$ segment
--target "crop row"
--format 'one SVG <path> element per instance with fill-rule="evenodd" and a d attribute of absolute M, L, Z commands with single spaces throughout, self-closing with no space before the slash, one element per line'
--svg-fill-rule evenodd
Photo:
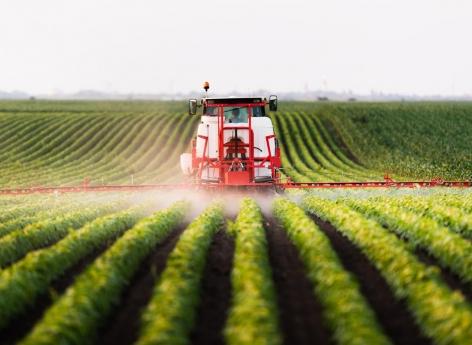
<path fill-rule="evenodd" d="M 390 198 L 375 198 L 368 200 L 358 200 L 350 199 L 346 201 L 347 204 L 378 221 L 403 237 L 407 238 L 412 245 L 417 246 L 425 250 L 440 261 L 442 265 L 449 268 L 466 282 L 472 283 L 472 243 L 433 220 L 411 211 L 403 209 L 402 207 L 390 202 Z"/>
<path fill-rule="evenodd" d="M 385 278 L 399 300 L 405 299 L 411 312 L 422 329 L 424 333 L 434 340 L 436 344 L 467 344 L 472 337 L 472 309 L 461 294 L 452 291 L 444 284 L 436 271 L 425 266 L 411 252 L 407 244 L 395 235 L 388 232 L 378 223 L 368 219 L 342 203 L 311 196 L 304 199 L 303 205 L 306 210 L 313 213 L 332 224 L 360 249 L 370 260 Z"/>
<path fill-rule="evenodd" d="M 453 291 L 445 284 L 438 268 L 421 263 L 414 251 L 415 245 L 425 249 L 438 258 L 442 267 L 450 268 L 468 284 L 470 252 L 462 243 L 471 243 L 424 214 L 411 212 L 408 207 L 388 206 L 388 198 L 330 200 L 310 195 L 303 198 L 300 207 L 284 198 L 275 199 L 273 213 L 298 253 L 315 298 L 320 302 L 322 317 L 334 341 L 341 344 L 360 344 L 364 343 L 387 344 L 391 342 L 360 288 L 356 277 L 345 268 L 324 232 L 308 215 L 312 214 L 329 222 L 361 251 L 383 276 L 399 302 L 404 302 L 420 328 L 435 344 L 466 344 L 472 335 L 472 312 L 470 304 L 459 291 Z M 13 234 L 24 234 L 32 244 L 7 263 L 0 273 L 0 329 L 10 327 L 13 321 L 35 305 L 55 281 L 67 274 L 84 258 L 92 254 L 98 256 L 51 305 L 24 340 L 22 344 L 83 343 L 84 339 L 95 341 L 115 310 L 119 309 L 123 294 L 146 257 L 158 247 L 182 221 L 189 205 L 181 201 L 142 220 L 143 206 L 126 209 L 126 201 L 112 203 L 108 200 L 95 214 L 87 209 L 82 210 L 91 217 L 71 224 L 75 215 L 80 218 L 79 211 L 31 224 L 0 239 L 8 238 Z M 262 213 L 256 201 L 245 198 L 234 223 L 229 221 L 228 234 L 234 237 L 235 245 L 231 276 L 231 299 L 223 325 L 222 338 L 229 344 L 281 344 L 285 336 L 279 315 L 279 306 L 268 253 L 267 231 Z M 153 291 L 137 323 L 141 325 L 135 341 L 141 344 L 168 343 L 189 343 L 201 297 L 201 285 L 210 245 L 217 231 L 223 231 L 224 215 L 222 204 L 211 205 L 184 230 L 166 260 L 166 266 L 153 285 Z M 442 236 L 448 246 L 443 249 L 427 239 L 426 227 Z M 443 204 L 456 198 L 440 195 Z M 463 261 L 456 263 L 457 253 L 461 254 Z M 29 236 L 28 227 L 38 229 Z M 412 228 L 413 223 L 421 224 L 422 228 Z M 379 218 L 379 214 L 388 214 L 389 218 Z M 58 228 L 58 236 L 52 230 Z"/>
<path fill-rule="evenodd" d="M 368 180 L 377 179 L 381 176 L 379 174 L 368 170 L 348 159 L 345 153 L 338 146 L 319 120 L 316 114 L 294 111 L 289 111 L 278 114 L 273 114 L 272 117 L 277 132 L 280 137 L 281 146 L 283 151 L 283 165 L 285 173 L 294 179 L 300 181 L 325 181 Z"/>
<path fill-rule="evenodd" d="M 112 204 L 103 206 L 89 208 L 85 208 L 75 211 L 50 219 L 43 220 L 29 225 L 22 229 L 11 233 L 1 238 L 0 239 L 0 267 L 4 267 L 22 257 L 31 250 L 49 245 L 59 240 L 64 237 L 74 229 L 77 229 L 99 216 L 109 213 L 121 204 Z"/>
<path fill-rule="evenodd" d="M 128 210 L 120 213 L 101 217 L 89 223 L 80 229 L 67 236 L 62 240 L 47 248 L 31 252 L 22 260 L 1 271 L 0 276 L 0 329 L 4 327 L 13 317 L 22 313 L 26 307 L 33 305 L 39 295 L 47 291 L 49 284 L 84 257 L 103 244 L 118 236 L 136 222 L 139 212 Z"/>
<path fill-rule="evenodd" d="M 47 311 L 41 321 L 37 323 L 31 333 L 20 344 L 48 344 L 57 343 L 82 344 L 85 338 L 91 341 L 96 335 L 96 331 L 110 313 L 113 307 L 119 300 L 121 293 L 142 261 L 157 243 L 161 242 L 176 225 L 180 223 L 187 207 L 186 203 L 178 203 L 170 208 L 159 212 L 140 221 L 115 242 L 110 248 L 82 273 L 58 300 Z"/>
<path fill-rule="evenodd" d="M 460 208 L 466 212 L 471 213 L 472 213 L 472 193 L 467 193 L 469 194 L 447 194 L 442 196 L 441 199 L 441 203 L 443 203 L 447 205 Z"/>
<path fill-rule="evenodd" d="M 88 206 L 98 207 L 101 203 L 100 198 L 98 197 L 92 199 L 88 197 L 77 199 L 72 199 L 72 197 L 62 196 L 61 199 L 46 197 L 39 204 L 37 199 L 34 196 L 29 198 L 32 202 L 26 207 L 14 207 L 14 211 L 11 209 L 3 210 L 0 214 L 0 218 L 4 220 L 0 222 L 0 238 L 25 228 L 31 224 L 40 222 L 45 220 L 57 218 L 57 217 Z M 25 201 L 27 201 L 28 197 L 25 197 Z"/>
<path fill-rule="evenodd" d="M 225 330 L 225 337 L 228 344 L 281 344 L 281 337 L 278 327 L 278 313 L 275 301 L 275 295 L 268 255 L 267 243 L 261 210 L 254 200 L 246 198 L 242 200 L 240 212 L 234 224 L 230 224 L 230 231 L 235 238 L 235 249 L 233 267 L 231 276 L 232 286 L 232 302 Z"/>
<path fill-rule="evenodd" d="M 331 123 L 333 132 L 338 132 L 349 148 L 354 154 L 371 168 L 391 172 L 406 178 L 416 179 L 432 178 L 440 176 L 446 179 L 472 179 L 472 153 L 470 149 L 466 133 L 472 131 L 472 106 L 467 103 L 435 103 L 336 103 L 320 105 L 308 105 L 304 107 L 318 113 L 324 123 Z"/>
<path fill-rule="evenodd" d="M 222 204 L 215 204 L 206 210 L 187 227 L 167 260 L 166 268 L 157 282 L 151 299 L 143 314 L 141 335 L 137 343 L 141 345 L 152 344 L 174 344 L 185 343 L 196 316 L 196 309 L 199 298 L 200 283 L 207 256 L 207 252 L 214 234 L 221 228 L 224 222 Z"/>
<path fill-rule="evenodd" d="M 320 300 L 324 308 L 324 316 L 328 323 L 338 344 L 354 344 L 358 343 L 381 344 L 389 344 L 390 342 L 383 333 L 372 311 L 359 290 L 359 286 L 353 277 L 345 271 L 336 253 L 331 246 L 329 241 L 312 220 L 295 204 L 285 199 L 277 199 L 275 203 L 274 213 L 284 227 L 290 238 L 297 248 L 305 265 L 308 277 L 312 281 L 316 295 Z"/>
<path fill-rule="evenodd" d="M 406 196 L 408 197 L 394 198 L 390 198 L 388 202 L 397 206 L 406 208 L 416 213 L 422 214 L 437 221 L 443 225 L 467 238 L 472 239 L 472 212 L 469 212 L 461 206 L 457 207 L 441 203 L 441 196 L 427 197 L 421 197 Z"/>
<path fill-rule="evenodd" d="M 106 112 L 50 114 L 37 114 L 42 121 L 33 116 L 24 116 L 21 131 L 17 126 L 1 128 L 5 131 L 16 131 L 14 136 L 4 133 L 10 140 L 0 150 L 0 157 L 4 157 L 4 161 L 0 183 L 11 186 L 18 185 L 59 184 L 79 184 L 85 176 L 91 179 L 92 183 L 129 182 L 132 174 L 136 183 L 154 180 L 175 179 L 178 163 L 178 156 L 186 147 L 194 130 L 195 120 L 169 107 L 170 112 L 148 112 L 141 114 L 121 112 L 114 114 Z"/>
<path fill-rule="evenodd" d="M 85 339 L 95 339 L 98 330 L 119 302 L 122 292 L 143 260 L 156 245 L 161 242 L 182 219 L 188 204 L 180 202 L 170 208 L 135 223 L 141 215 L 139 209 L 122 211 L 98 218 L 66 236 L 51 246 L 31 252 L 18 262 L 0 272 L 0 328 L 5 328 L 14 319 L 34 304 L 37 298 L 46 292 L 50 284 L 101 244 L 117 237 L 116 242 L 81 274 L 77 276 L 74 283 L 50 307 L 21 344 L 45 344 L 63 342 L 80 344 Z M 140 344 L 169 343 L 186 343 L 196 317 L 196 310 L 199 300 L 199 288 L 209 246 L 216 231 L 221 230 L 224 220 L 222 204 L 215 204 L 208 208 L 186 228 L 166 261 L 166 267 L 156 282 L 152 296 L 143 313 L 140 332 L 136 342 Z M 269 344 L 280 343 L 275 297 L 267 253 L 267 245 L 261 211 L 253 200 L 245 199 L 242 205 L 240 213 L 230 232 L 235 238 L 236 245 L 232 275 L 233 297 L 225 329 L 227 343 Z"/>

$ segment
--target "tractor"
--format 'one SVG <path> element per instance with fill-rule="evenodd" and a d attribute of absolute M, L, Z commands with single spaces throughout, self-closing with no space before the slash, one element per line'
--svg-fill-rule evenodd
<path fill-rule="evenodd" d="M 205 97 L 200 100 L 194 99 L 189 99 L 189 114 L 193 116 L 197 115 L 197 109 L 201 108 L 201 119 L 197 129 L 196 137 L 191 144 L 191 152 L 183 153 L 180 157 L 181 168 L 184 174 L 192 178 L 194 183 L 217 186 L 256 186 L 260 187 L 275 185 L 280 179 L 280 170 L 281 166 L 280 151 L 272 122 L 266 111 L 277 111 L 277 96 L 271 95 L 268 100 L 262 97 L 233 97 L 217 98 Z M 206 92 L 209 87 L 207 82 L 204 86 Z"/>

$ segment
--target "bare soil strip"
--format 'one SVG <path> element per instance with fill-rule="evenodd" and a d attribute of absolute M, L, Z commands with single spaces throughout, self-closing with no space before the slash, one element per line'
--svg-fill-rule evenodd
<path fill-rule="evenodd" d="M 137 339 L 139 334 L 141 315 L 143 309 L 149 301 L 152 295 L 156 280 L 165 268 L 168 256 L 174 248 L 180 236 L 188 224 L 174 229 L 165 240 L 156 247 L 143 263 L 130 284 L 122 296 L 119 306 L 116 311 L 109 319 L 99 333 L 99 344 L 133 344 Z"/>
<path fill-rule="evenodd" d="M 215 345 L 224 344 L 223 330 L 225 325 L 231 301 L 231 274 L 234 252 L 234 239 L 222 229 L 215 234 L 209 250 L 206 266 L 201 284 L 200 303 L 197 312 L 197 319 L 190 337 L 192 344 L 207 344 Z"/>
<path fill-rule="evenodd" d="M 10 324 L 11 326 L 0 333 L 1 344 L 15 344 L 29 333 L 35 324 L 37 322 L 41 319 L 45 311 L 53 304 L 54 300 L 53 295 L 60 296 L 69 286 L 73 284 L 75 277 L 81 273 L 98 257 L 113 243 L 113 241 L 109 241 L 96 248 L 93 252 L 81 259 L 78 263 L 68 270 L 59 278 L 53 282 L 49 293 L 44 294 L 38 298 L 34 305 L 22 315 L 13 320 Z"/>
<path fill-rule="evenodd" d="M 280 315 L 281 330 L 283 335 L 285 344 L 331 344 L 331 335 L 325 326 L 322 316 L 322 308 L 315 296 L 313 287 L 311 283 L 308 279 L 301 260 L 298 255 L 297 250 L 291 242 L 282 228 L 277 224 L 275 219 L 269 219 L 266 223 L 267 236 L 269 251 L 269 258 L 273 274 L 274 281 L 277 294 L 277 299 Z"/>
<path fill-rule="evenodd" d="M 467 286 L 466 284 L 461 281 L 459 277 L 448 269 L 442 266 L 436 259 L 429 255 L 426 251 L 421 249 L 415 250 L 415 255 L 424 263 L 429 266 L 436 266 L 439 270 L 441 276 L 446 284 L 453 290 L 459 291 L 463 294 L 467 301 L 472 302 L 472 288 Z"/>
<path fill-rule="evenodd" d="M 333 247 L 336 251 L 344 267 L 356 277 L 360 285 L 361 291 L 371 306 L 375 313 L 385 332 L 395 344 L 400 344 L 404 345 L 409 344 L 431 344 L 431 341 L 422 335 L 412 316 L 408 310 L 404 301 L 397 301 L 391 289 L 375 267 L 370 262 L 368 258 L 353 244 L 332 226 L 331 224 L 313 216 L 313 218 L 322 231 L 327 235 Z"/>

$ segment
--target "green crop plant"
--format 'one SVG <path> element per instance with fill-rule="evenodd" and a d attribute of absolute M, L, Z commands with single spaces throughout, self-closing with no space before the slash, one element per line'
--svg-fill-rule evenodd
<path fill-rule="evenodd" d="M 268 256 L 267 243 L 261 210 L 254 200 L 246 198 L 242 201 L 239 214 L 234 224 L 230 224 L 230 232 L 235 236 L 235 249 L 233 267 L 231 276 L 232 288 L 232 303 L 225 328 L 225 336 L 227 344 L 245 344 L 256 345 L 269 344 L 274 345 L 282 343 L 278 325 L 278 310 L 276 305 L 275 292 Z"/>
<path fill-rule="evenodd" d="M 25 228 L 29 225 L 35 223 L 48 220 L 48 219 L 55 218 L 63 214 L 69 213 L 82 208 L 86 207 L 86 202 L 90 206 L 95 205 L 95 207 L 100 207 L 99 197 L 98 200 L 90 200 L 86 197 L 84 200 L 72 201 L 66 199 L 57 204 L 46 202 L 43 203 L 45 209 L 36 211 L 32 214 L 27 212 L 18 214 L 15 218 L 0 224 L 0 238 L 14 232 Z"/>
<path fill-rule="evenodd" d="M 79 228 L 88 222 L 98 217 L 111 212 L 121 204 L 109 204 L 111 205 L 91 208 L 83 208 L 79 211 L 74 211 L 61 216 L 31 224 L 21 231 L 16 231 L 0 238 L 0 267 L 4 267 L 16 261 L 32 250 L 49 245 L 61 239 L 75 229 Z"/>
<path fill-rule="evenodd" d="M 440 196 L 428 197 L 410 197 L 394 198 L 389 199 L 389 203 L 406 208 L 416 213 L 422 214 L 437 221 L 441 224 L 467 238 L 472 239 L 472 214 L 459 207 L 455 207 L 442 204 Z"/>
<path fill-rule="evenodd" d="M 207 252 L 214 234 L 224 225 L 223 206 L 218 203 L 209 207 L 186 228 L 168 259 L 166 267 L 157 282 L 150 301 L 144 312 L 142 319 L 142 327 L 137 344 L 141 345 L 160 344 L 186 344 L 190 343 L 188 336 L 195 320 L 197 307 L 199 300 L 200 284 L 206 260 Z"/>
<path fill-rule="evenodd" d="M 440 199 L 439 200 L 440 203 L 445 205 L 459 208 L 464 212 L 469 213 L 467 214 L 472 214 L 472 194 L 470 191 L 469 193 L 451 194 L 447 194 L 441 195 Z"/>

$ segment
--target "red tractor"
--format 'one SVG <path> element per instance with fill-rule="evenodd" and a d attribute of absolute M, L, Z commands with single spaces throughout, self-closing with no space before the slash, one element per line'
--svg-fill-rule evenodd
<path fill-rule="evenodd" d="M 192 142 L 191 153 L 183 153 L 180 159 L 182 171 L 188 176 L 192 176 L 197 184 L 210 184 L 224 186 L 266 186 L 276 184 L 279 180 L 279 170 L 281 166 L 280 151 L 271 119 L 267 116 L 266 105 L 271 112 L 277 110 L 277 97 L 273 95 L 267 100 L 261 97 L 231 98 L 203 98 L 200 102 L 195 99 L 189 100 L 189 115 L 196 115 L 198 106 L 202 108 L 201 121 L 198 126 L 196 138 Z M 204 84 L 207 90 L 208 84 Z"/>

